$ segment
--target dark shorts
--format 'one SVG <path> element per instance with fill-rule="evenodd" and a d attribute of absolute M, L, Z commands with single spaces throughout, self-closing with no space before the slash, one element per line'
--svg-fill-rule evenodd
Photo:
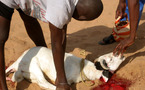
<path fill-rule="evenodd" d="M 4 17 L 9 20 L 11 20 L 12 16 L 14 12 L 14 9 L 7 6 L 0 1 L 0 16 Z M 24 13 L 21 9 L 17 9 L 17 10 L 19 13 L 23 13 L 24 15 Z"/>
<path fill-rule="evenodd" d="M 11 20 L 12 15 L 14 11 L 14 9 L 7 6 L 1 2 L 0 3 L 0 16 L 4 17 L 9 20 Z"/>

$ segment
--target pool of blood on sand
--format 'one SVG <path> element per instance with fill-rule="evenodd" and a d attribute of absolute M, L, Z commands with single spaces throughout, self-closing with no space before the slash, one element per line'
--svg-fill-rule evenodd
<path fill-rule="evenodd" d="M 100 80 L 104 83 L 92 89 L 95 90 L 128 90 L 128 87 L 131 86 L 132 82 L 126 79 L 125 79 L 118 77 L 114 74 L 107 83 L 105 83 L 102 78 Z"/>

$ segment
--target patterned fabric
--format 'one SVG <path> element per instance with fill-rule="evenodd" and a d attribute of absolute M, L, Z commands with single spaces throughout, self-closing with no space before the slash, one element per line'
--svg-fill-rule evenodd
<path fill-rule="evenodd" d="M 126 22 L 126 24 L 122 26 L 120 26 L 116 25 L 116 24 L 115 22 L 115 26 L 114 26 L 112 30 L 112 34 L 115 40 L 118 41 L 122 40 L 130 35 L 129 19 L 129 15 L 128 4 L 128 0 L 126 0 L 126 6 L 127 4 L 125 12 L 127 13 L 128 18 L 124 17 L 124 18 L 116 22 L 119 23 Z M 138 24 L 139 24 L 141 17 L 144 5 L 145 1 L 145 0 L 139 0 L 139 6 L 140 4 L 139 9 L 139 17 Z"/>
<path fill-rule="evenodd" d="M 73 14 L 73 13 L 75 9 L 76 3 L 77 5 L 78 0 L 0 0 L 2 2 L 6 5 L 11 8 L 16 8 L 16 9 L 20 8 L 24 13 L 38 19 L 40 19 L 40 20 L 48 23 L 49 22 L 51 23 L 58 28 L 62 29 L 64 25 L 69 23 Z"/>
<path fill-rule="evenodd" d="M 115 40 L 115 41 L 119 41 L 125 39 L 123 38 L 127 38 L 130 34 L 129 22 L 128 19 L 125 21 L 120 21 L 121 17 L 119 17 L 115 22 L 115 27 L 114 25 L 112 32 L 113 30 L 112 34 Z"/>

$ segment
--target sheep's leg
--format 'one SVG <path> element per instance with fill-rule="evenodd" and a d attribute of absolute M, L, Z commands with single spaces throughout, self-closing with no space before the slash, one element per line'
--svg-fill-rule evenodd
<path fill-rule="evenodd" d="M 6 76 L 8 76 L 12 73 L 16 72 L 16 70 L 14 69 L 12 69 L 6 73 Z"/>
<path fill-rule="evenodd" d="M 16 72 L 16 70 L 14 69 L 12 69 L 6 73 L 6 80 L 8 81 L 12 81 L 12 79 L 8 77 L 10 74 Z"/>
<path fill-rule="evenodd" d="M 31 74 L 30 76 L 32 76 L 30 77 L 37 80 L 32 80 L 32 83 L 34 81 L 35 82 L 42 88 L 50 90 L 55 90 L 56 88 L 57 87 L 53 85 L 46 80 L 42 72 L 42 71 L 37 63 L 34 64 L 33 62 L 33 68 L 30 70 Z M 35 68 L 35 69 L 34 70 L 34 68 Z"/>
<path fill-rule="evenodd" d="M 19 82 L 23 80 L 24 78 L 22 74 L 22 71 L 21 70 L 17 70 L 13 75 L 12 77 L 12 81 L 15 82 Z"/>

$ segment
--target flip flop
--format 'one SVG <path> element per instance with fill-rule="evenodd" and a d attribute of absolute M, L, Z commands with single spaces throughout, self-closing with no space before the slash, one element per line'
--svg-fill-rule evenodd
<path fill-rule="evenodd" d="M 102 39 L 104 40 L 99 41 L 98 44 L 102 45 L 106 45 L 111 44 L 115 42 L 116 42 L 112 34 L 109 36 Z"/>

